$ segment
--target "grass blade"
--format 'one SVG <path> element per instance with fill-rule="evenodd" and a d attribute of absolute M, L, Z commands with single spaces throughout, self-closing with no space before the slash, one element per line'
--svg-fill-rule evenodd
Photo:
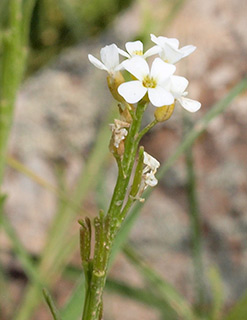
<path fill-rule="evenodd" d="M 50 294 L 48 291 L 49 290 L 43 289 L 43 294 L 47 304 L 50 310 L 54 320 L 61 320 L 61 317 L 57 308 L 56 307 Z"/>
<path fill-rule="evenodd" d="M 159 293 L 159 297 L 162 297 L 167 304 L 176 312 L 178 316 L 185 320 L 194 320 L 198 319 L 194 313 L 191 307 L 187 302 L 173 287 L 173 286 L 168 283 L 161 277 L 151 268 L 137 255 L 135 251 L 128 246 L 125 246 L 123 250 L 126 256 L 130 261 L 139 271 L 147 281 L 151 283 L 154 289 Z"/>
<path fill-rule="evenodd" d="M 192 254 L 194 273 L 194 281 L 195 295 L 196 299 L 195 304 L 199 314 L 203 315 L 205 313 L 207 304 L 206 301 L 206 289 L 205 284 L 203 263 L 202 250 L 202 239 L 201 220 L 197 195 L 196 180 L 196 175 L 194 165 L 193 149 L 190 147 L 185 151 L 185 155 L 187 175 L 187 194 L 189 210 L 190 226 L 191 242 L 192 250 Z M 188 130 L 192 125 L 191 120 L 185 116 L 184 118 L 185 134 Z"/>
<path fill-rule="evenodd" d="M 247 291 L 243 296 L 235 305 L 230 311 L 224 318 L 224 320 L 243 320 L 247 319 Z"/>

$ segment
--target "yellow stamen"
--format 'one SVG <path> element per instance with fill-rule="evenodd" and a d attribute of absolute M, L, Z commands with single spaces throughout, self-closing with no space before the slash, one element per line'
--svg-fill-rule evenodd
<path fill-rule="evenodd" d="M 133 55 L 137 55 L 142 56 L 143 55 L 143 51 L 141 50 L 135 50 L 137 51 L 133 51 L 132 54 Z"/>
<path fill-rule="evenodd" d="M 149 77 L 147 74 L 146 78 L 145 76 L 142 82 L 143 86 L 147 88 L 154 88 L 158 85 L 157 84 L 156 80 L 152 77 Z"/>

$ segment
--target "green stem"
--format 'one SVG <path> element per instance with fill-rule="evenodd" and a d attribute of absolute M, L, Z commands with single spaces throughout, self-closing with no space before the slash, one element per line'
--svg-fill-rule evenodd
<path fill-rule="evenodd" d="M 95 248 L 92 274 L 87 292 L 87 298 L 85 302 L 82 320 L 100 320 L 102 311 L 102 297 L 107 275 L 110 253 L 112 245 L 122 222 L 119 218 L 125 218 L 121 213 L 123 202 L 126 197 L 128 187 L 131 174 L 135 160 L 139 139 L 138 141 L 138 133 L 140 129 L 143 113 L 146 107 L 146 104 L 139 103 L 136 109 L 136 113 L 125 142 L 125 151 L 120 165 L 120 163 L 118 158 L 118 169 L 119 167 L 118 177 L 111 202 L 106 217 L 95 218 Z M 132 202 L 129 197 L 129 199 L 122 212 L 125 215 Z"/>
<path fill-rule="evenodd" d="M 139 103 L 137 107 L 135 116 L 127 137 L 125 143 L 125 151 L 123 157 L 122 164 L 123 172 L 119 171 L 118 176 L 117 182 L 115 187 L 113 195 L 108 211 L 108 217 L 112 217 L 115 213 L 120 211 L 125 197 L 131 173 L 135 158 L 138 145 L 137 135 L 141 125 L 142 115 L 146 108 L 146 104 Z"/>
<path fill-rule="evenodd" d="M 142 129 L 138 135 L 138 143 L 144 135 L 158 123 L 158 121 L 156 119 L 154 120 L 150 123 L 144 128 Z"/>

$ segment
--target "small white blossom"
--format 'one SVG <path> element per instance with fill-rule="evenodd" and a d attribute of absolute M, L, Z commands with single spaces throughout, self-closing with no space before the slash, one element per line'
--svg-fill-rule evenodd
<path fill-rule="evenodd" d="M 115 44 L 111 44 L 106 46 L 101 49 L 100 54 L 102 62 L 89 53 L 88 58 L 93 65 L 98 68 L 106 71 L 110 74 L 113 74 L 118 71 L 122 69 L 122 67 L 119 61 L 119 55 L 118 48 Z"/>
<path fill-rule="evenodd" d="M 175 38 L 171 38 L 161 37 L 163 36 L 156 37 L 155 35 L 151 34 L 151 40 L 161 49 L 159 53 L 160 57 L 166 62 L 174 64 L 183 58 L 191 54 L 196 48 L 196 47 L 192 45 L 188 45 L 183 47 L 179 49 L 179 42 L 180 41 Z"/>
<path fill-rule="evenodd" d="M 114 124 L 110 124 L 110 127 L 112 131 L 113 143 L 116 148 L 119 148 L 119 145 L 121 141 L 125 139 L 125 138 L 128 134 L 128 132 L 126 128 L 127 128 L 131 125 L 129 123 L 116 119 L 114 120 Z"/>
<path fill-rule="evenodd" d="M 179 76 L 171 76 L 170 81 L 167 88 L 172 94 L 173 95 L 177 105 L 178 102 L 184 109 L 185 109 L 190 112 L 195 112 L 199 110 L 201 106 L 201 103 L 195 100 L 190 99 L 185 97 L 189 93 L 185 91 L 189 83 L 189 82 L 186 78 Z"/>
<path fill-rule="evenodd" d="M 148 64 L 143 58 L 137 56 L 130 59 L 126 60 L 122 63 L 123 67 L 133 75 L 137 80 L 127 82 L 122 84 L 118 87 L 118 91 L 121 96 L 129 103 L 136 103 L 142 99 L 145 95 L 147 93 L 150 101 L 154 106 L 159 107 L 172 104 L 174 101 L 174 97 L 165 87 L 169 81 L 170 76 L 175 72 L 176 67 L 163 61 L 159 57 L 154 60 L 150 71 Z"/>
<path fill-rule="evenodd" d="M 143 52 L 143 43 L 140 41 L 135 41 L 133 42 L 128 42 L 125 44 L 126 52 L 121 49 L 118 49 L 120 55 L 125 56 L 123 57 L 131 58 L 136 56 L 140 56 L 141 57 L 146 58 L 153 55 L 158 53 L 160 50 L 160 48 L 156 46 L 153 47 L 148 50 L 144 53 Z"/>
<path fill-rule="evenodd" d="M 143 174 L 142 172 L 143 176 L 144 189 L 148 186 L 149 186 L 153 187 L 157 185 L 158 181 L 155 176 L 155 174 L 160 165 L 160 163 L 153 157 L 146 152 L 144 152 L 144 157 L 143 164 L 144 162 Z"/>
<path fill-rule="evenodd" d="M 147 186 L 153 187 L 157 185 L 158 183 L 158 181 L 153 172 L 148 172 L 150 173 L 146 173 L 144 177 L 145 188 L 145 190 Z"/>
<path fill-rule="evenodd" d="M 144 158 L 143 162 L 145 165 L 144 170 L 143 168 L 143 173 L 144 173 L 150 170 L 154 172 L 155 174 L 157 171 L 157 170 L 160 166 L 160 164 L 158 160 L 157 160 L 146 152 L 144 150 Z"/>

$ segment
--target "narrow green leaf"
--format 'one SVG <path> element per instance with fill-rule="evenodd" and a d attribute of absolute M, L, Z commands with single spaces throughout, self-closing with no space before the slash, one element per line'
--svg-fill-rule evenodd
<path fill-rule="evenodd" d="M 224 320 L 246 320 L 247 318 L 247 291 L 238 302 L 236 302 L 235 306 L 231 309 L 229 313 L 224 317 Z"/>
<path fill-rule="evenodd" d="M 20 240 L 14 229 L 10 223 L 7 217 L 3 214 L 1 216 L 1 223 L 5 231 L 12 243 L 13 249 L 19 260 L 27 277 L 33 282 L 42 290 L 42 289 L 45 284 L 36 269 L 36 267 L 31 258 L 29 254 L 24 247 L 20 241 Z"/>
<path fill-rule="evenodd" d="M 203 264 L 202 245 L 202 230 L 200 213 L 197 193 L 196 180 L 196 174 L 194 164 L 193 148 L 191 147 L 185 151 L 185 155 L 187 176 L 187 183 L 186 187 L 188 203 L 189 210 L 188 211 L 190 222 L 191 251 L 194 272 L 193 276 L 195 293 L 195 303 L 198 314 L 203 315 L 206 311 L 207 306 L 206 295 L 206 290 L 204 272 Z M 184 132 L 187 133 L 192 124 L 191 118 L 186 114 L 184 117 Z"/>
<path fill-rule="evenodd" d="M 106 283 L 106 290 L 115 293 L 117 293 L 126 297 L 132 300 L 134 300 L 143 304 L 150 307 L 155 308 L 159 310 L 161 314 L 163 319 L 170 320 L 176 320 L 177 318 L 176 314 L 173 310 L 162 298 L 157 295 L 154 294 L 151 290 L 144 288 L 135 288 L 115 279 L 108 278 L 107 282 Z"/>
<path fill-rule="evenodd" d="M 47 304 L 50 310 L 54 320 L 61 320 L 61 317 L 58 310 L 55 305 L 51 296 L 47 289 L 44 288 L 43 290 L 43 294 Z"/>
<path fill-rule="evenodd" d="M 128 246 L 125 246 L 123 250 L 126 256 L 130 261 L 139 271 L 144 277 L 147 280 L 151 283 L 153 288 L 159 293 L 159 297 L 164 299 L 164 300 L 177 314 L 180 317 L 184 320 L 196 320 L 197 316 L 194 313 L 192 308 L 186 300 L 178 293 L 174 287 L 167 282 L 160 276 L 140 258 L 134 250 Z"/>
<path fill-rule="evenodd" d="M 212 297 L 212 303 L 211 314 L 210 319 L 215 320 L 220 320 L 221 318 L 222 313 L 224 305 L 224 292 L 222 279 L 220 274 L 218 268 L 214 267 L 211 267 L 209 271 L 208 277 L 211 289 Z"/>
<path fill-rule="evenodd" d="M 84 304 L 85 296 L 85 278 L 81 271 L 78 270 L 78 275 L 77 279 L 79 279 L 74 289 L 73 290 L 71 295 L 66 304 L 63 308 L 61 312 L 63 320 L 77 320 L 82 314 Z M 79 274 L 81 275 L 79 278 Z"/>

